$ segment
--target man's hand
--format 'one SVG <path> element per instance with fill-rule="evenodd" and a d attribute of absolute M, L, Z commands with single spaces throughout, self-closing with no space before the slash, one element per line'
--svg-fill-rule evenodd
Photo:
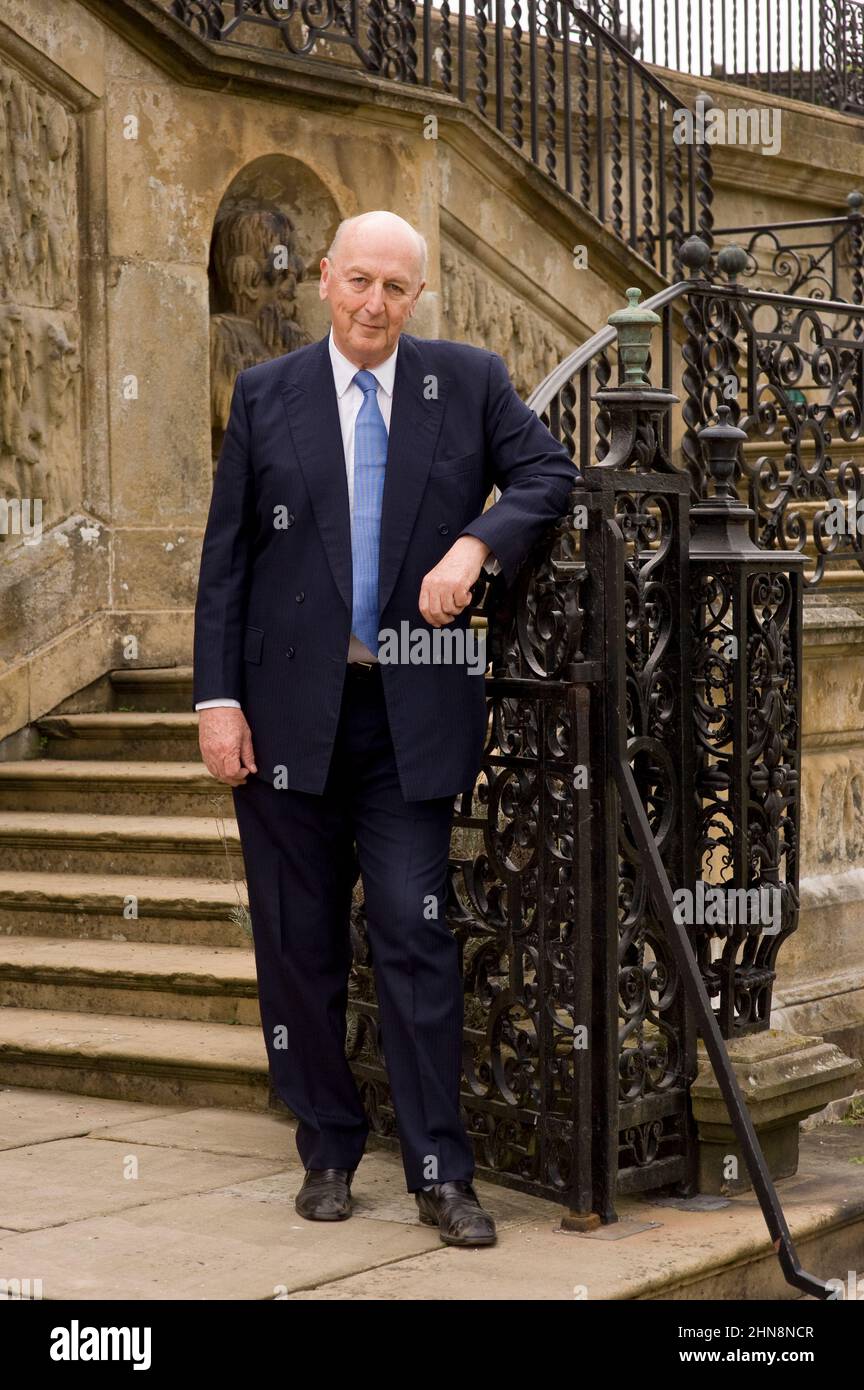
<path fill-rule="evenodd" d="M 477 537 L 465 536 L 458 539 L 435 567 L 424 578 L 421 584 L 419 608 L 421 614 L 432 626 L 439 627 L 452 621 L 471 601 L 470 587 L 477 581 L 484 561 L 490 553 L 490 547 Z"/>
<path fill-rule="evenodd" d="M 233 707 L 212 707 L 199 711 L 199 745 L 202 757 L 211 775 L 218 780 L 233 786 L 243 785 L 249 773 L 257 771 L 249 726 L 241 710 Z"/>

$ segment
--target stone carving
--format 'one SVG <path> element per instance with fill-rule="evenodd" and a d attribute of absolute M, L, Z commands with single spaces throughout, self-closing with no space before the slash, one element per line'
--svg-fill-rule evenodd
<path fill-rule="evenodd" d="M 447 336 L 495 351 L 504 358 L 516 389 L 523 398 L 572 350 L 573 344 L 514 293 L 470 260 L 451 244 L 443 244 L 441 254 L 442 305 Z"/>
<path fill-rule="evenodd" d="M 40 499 L 45 518 L 59 521 L 75 506 L 80 485 L 80 452 L 77 399 L 78 355 L 78 254 L 75 126 L 63 105 L 12 68 L 0 64 L 0 499 Z"/>
<path fill-rule="evenodd" d="M 44 515 L 54 522 L 68 515 L 75 503 L 72 486 L 77 460 L 77 376 L 80 371 L 77 324 L 72 315 L 47 318 L 35 310 L 11 304 L 0 306 L 0 497 L 41 499 Z"/>
<path fill-rule="evenodd" d="M 44 306 L 73 306 L 77 300 L 77 243 L 74 127 L 62 103 L 37 89 L 11 68 L 0 66 L 0 261 L 3 271 L 3 298 Z"/>
<path fill-rule="evenodd" d="M 227 423 L 234 383 L 238 372 L 252 365 L 286 353 L 312 340 L 297 321 L 296 286 L 305 276 L 305 264 L 296 247 L 294 221 L 277 204 L 257 199 L 244 198 L 224 204 L 216 218 L 211 259 L 211 300 L 214 310 L 210 322 L 211 414 L 214 454 L 218 451 Z"/>

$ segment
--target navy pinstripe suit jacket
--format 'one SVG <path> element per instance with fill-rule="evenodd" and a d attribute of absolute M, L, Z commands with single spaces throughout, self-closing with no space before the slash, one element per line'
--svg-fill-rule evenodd
<path fill-rule="evenodd" d="M 218 464 L 202 554 L 195 618 L 193 702 L 226 697 L 239 699 L 251 728 L 259 776 L 300 791 L 320 793 L 324 790 L 338 722 L 351 626 L 352 586 L 349 499 L 335 388 L 327 338 L 239 373 Z M 432 630 L 418 612 L 421 581 L 461 534 L 477 535 L 490 546 L 509 585 L 542 532 L 565 511 L 569 492 L 582 477 L 560 444 L 516 392 L 500 355 L 462 343 L 423 339 L 402 332 L 397 356 L 381 522 L 379 582 L 380 628 Z M 486 726 L 485 681 L 464 663 L 419 664 L 383 663 L 382 675 L 402 794 L 409 801 L 457 794 L 472 784 L 480 766 Z M 494 484 L 502 494 L 485 513 L 481 510 Z M 467 626 L 465 612 L 447 626 Z"/>

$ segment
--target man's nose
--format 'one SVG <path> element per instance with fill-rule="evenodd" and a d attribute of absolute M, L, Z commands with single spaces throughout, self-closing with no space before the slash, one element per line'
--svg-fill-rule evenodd
<path fill-rule="evenodd" d="M 370 288 L 368 293 L 365 307 L 373 314 L 377 315 L 383 310 L 384 306 L 383 282 L 375 282 Z"/>

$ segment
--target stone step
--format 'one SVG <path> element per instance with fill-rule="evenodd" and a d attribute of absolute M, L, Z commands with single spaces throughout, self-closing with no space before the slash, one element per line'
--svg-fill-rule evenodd
<path fill-rule="evenodd" d="M 251 945 L 251 937 L 234 915 L 247 900 L 245 884 L 239 881 L 236 892 L 231 883 L 187 877 L 139 877 L 128 875 L 35 872 L 27 870 L 0 872 L 0 936 L 72 937 L 81 940 L 147 942 L 208 947 Z"/>
<path fill-rule="evenodd" d="M 35 758 L 0 763 L 0 811 L 83 811 L 88 806 L 98 806 L 101 812 L 139 815 L 233 817 L 234 812 L 230 789 L 210 776 L 202 762 L 156 761 L 111 761 L 100 759 Z"/>
<path fill-rule="evenodd" d="M 41 1009 L 11 1008 L 0 1010 L 0 1084 L 155 1103 L 174 1102 L 266 1110 L 270 1092 L 266 1051 L 261 1027 L 107 1014 L 92 1015 Z"/>
<path fill-rule="evenodd" d="M 12 936 L 0 940 L 0 1008 L 78 1011 L 89 1015 L 106 1014 L 260 1026 L 254 956 L 251 947 L 219 947 Z"/>
<path fill-rule="evenodd" d="M 112 705 L 115 710 L 126 709 L 130 706 L 139 711 L 161 712 L 165 711 L 192 712 L 193 680 L 193 669 L 191 665 L 172 668 L 134 669 L 119 669 L 111 672 Z"/>
<path fill-rule="evenodd" d="M 241 881 L 245 878 L 236 821 L 199 816 L 169 817 L 0 811 L 0 863 L 5 869 L 83 873 L 101 873 L 206 878 L 231 886 L 231 879 Z"/>
<path fill-rule="evenodd" d="M 127 712 L 110 711 L 99 713 L 63 714 L 43 717 L 35 723 L 43 742 L 43 751 L 47 758 L 84 759 L 197 761 L 200 757 L 198 745 L 198 715 L 194 712 L 178 713 Z"/>

